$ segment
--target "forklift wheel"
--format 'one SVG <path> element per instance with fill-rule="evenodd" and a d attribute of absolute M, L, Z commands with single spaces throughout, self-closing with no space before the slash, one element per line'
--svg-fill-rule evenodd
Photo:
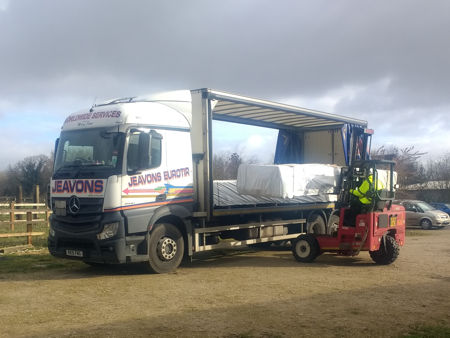
<path fill-rule="evenodd" d="M 308 263 L 313 261 L 320 253 L 320 249 L 318 243 L 316 239 L 313 235 L 307 234 L 305 235 L 301 235 L 293 241 L 292 250 L 294 256 L 297 261 Z"/>
<path fill-rule="evenodd" d="M 372 259 L 376 264 L 385 265 L 390 264 L 396 260 L 399 254 L 399 246 L 395 239 L 391 236 L 387 236 L 385 235 L 381 243 L 379 250 L 375 251 L 370 251 L 369 253 Z"/>

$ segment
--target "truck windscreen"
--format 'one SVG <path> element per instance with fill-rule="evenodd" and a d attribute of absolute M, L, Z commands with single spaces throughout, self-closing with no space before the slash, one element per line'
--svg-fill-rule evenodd
<path fill-rule="evenodd" d="M 122 157 L 125 137 L 125 133 L 120 133 L 111 129 L 101 128 L 67 131 L 62 132 L 55 157 L 54 174 L 54 178 L 96 177 L 107 177 L 114 174 L 120 174 L 122 170 Z"/>

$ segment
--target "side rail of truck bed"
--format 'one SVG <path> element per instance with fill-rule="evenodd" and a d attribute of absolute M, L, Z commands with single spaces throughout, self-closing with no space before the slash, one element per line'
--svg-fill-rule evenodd
<path fill-rule="evenodd" d="M 297 219 L 270 221 L 264 222 L 229 225 L 229 226 L 206 227 L 194 229 L 194 252 L 199 252 L 212 250 L 216 249 L 231 248 L 252 244 L 265 243 L 278 241 L 289 240 L 298 237 L 299 233 L 305 232 L 305 227 L 306 219 Z M 244 232 L 253 233 L 253 236 L 258 238 L 245 239 L 241 240 L 231 238 L 215 243 L 208 243 L 208 238 L 212 238 L 220 236 L 225 233 L 225 234 L 234 232 L 238 233 L 239 231 Z"/>

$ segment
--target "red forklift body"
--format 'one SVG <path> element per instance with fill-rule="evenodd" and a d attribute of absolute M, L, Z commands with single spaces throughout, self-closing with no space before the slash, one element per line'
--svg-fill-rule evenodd
<path fill-rule="evenodd" d="M 356 255 L 361 251 L 375 251 L 379 250 L 382 239 L 384 235 L 388 235 L 394 238 L 398 245 L 403 246 L 405 238 L 405 215 L 404 208 L 399 205 L 392 205 L 390 209 L 386 208 L 382 211 L 356 215 L 355 221 L 350 224 L 344 224 L 349 219 L 345 214 L 351 212 L 351 208 L 342 208 L 340 211 L 340 221 L 337 236 L 315 236 L 320 248 L 320 252 L 336 252 L 343 255 Z"/>

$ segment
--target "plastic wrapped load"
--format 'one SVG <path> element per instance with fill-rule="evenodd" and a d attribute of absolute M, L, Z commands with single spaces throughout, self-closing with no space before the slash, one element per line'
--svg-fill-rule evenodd
<path fill-rule="evenodd" d="M 243 164 L 238 168 L 237 187 L 238 194 L 242 194 L 261 197 L 262 196 L 280 198 L 293 198 L 296 196 L 302 196 L 335 193 L 336 185 L 339 183 L 341 168 L 335 165 L 317 164 L 294 164 L 272 165 L 265 165 Z"/>
<path fill-rule="evenodd" d="M 390 171 L 388 170 L 377 169 L 378 180 L 382 182 L 386 190 L 389 190 L 390 184 Z M 397 183 L 397 172 L 394 171 L 393 174 L 393 187 L 394 185 L 394 188 Z"/>
<path fill-rule="evenodd" d="M 315 195 L 322 194 L 330 194 L 336 192 L 336 188 L 340 181 L 341 167 L 335 165 L 321 164 L 297 164 L 293 165 L 294 175 L 293 196 Z"/>
<path fill-rule="evenodd" d="M 293 168 L 287 165 L 263 165 L 243 164 L 238 167 L 237 186 L 237 190 L 239 194 L 256 196 L 260 197 L 262 196 L 284 198 L 293 197 L 293 191 L 292 189 L 294 182 Z"/>

